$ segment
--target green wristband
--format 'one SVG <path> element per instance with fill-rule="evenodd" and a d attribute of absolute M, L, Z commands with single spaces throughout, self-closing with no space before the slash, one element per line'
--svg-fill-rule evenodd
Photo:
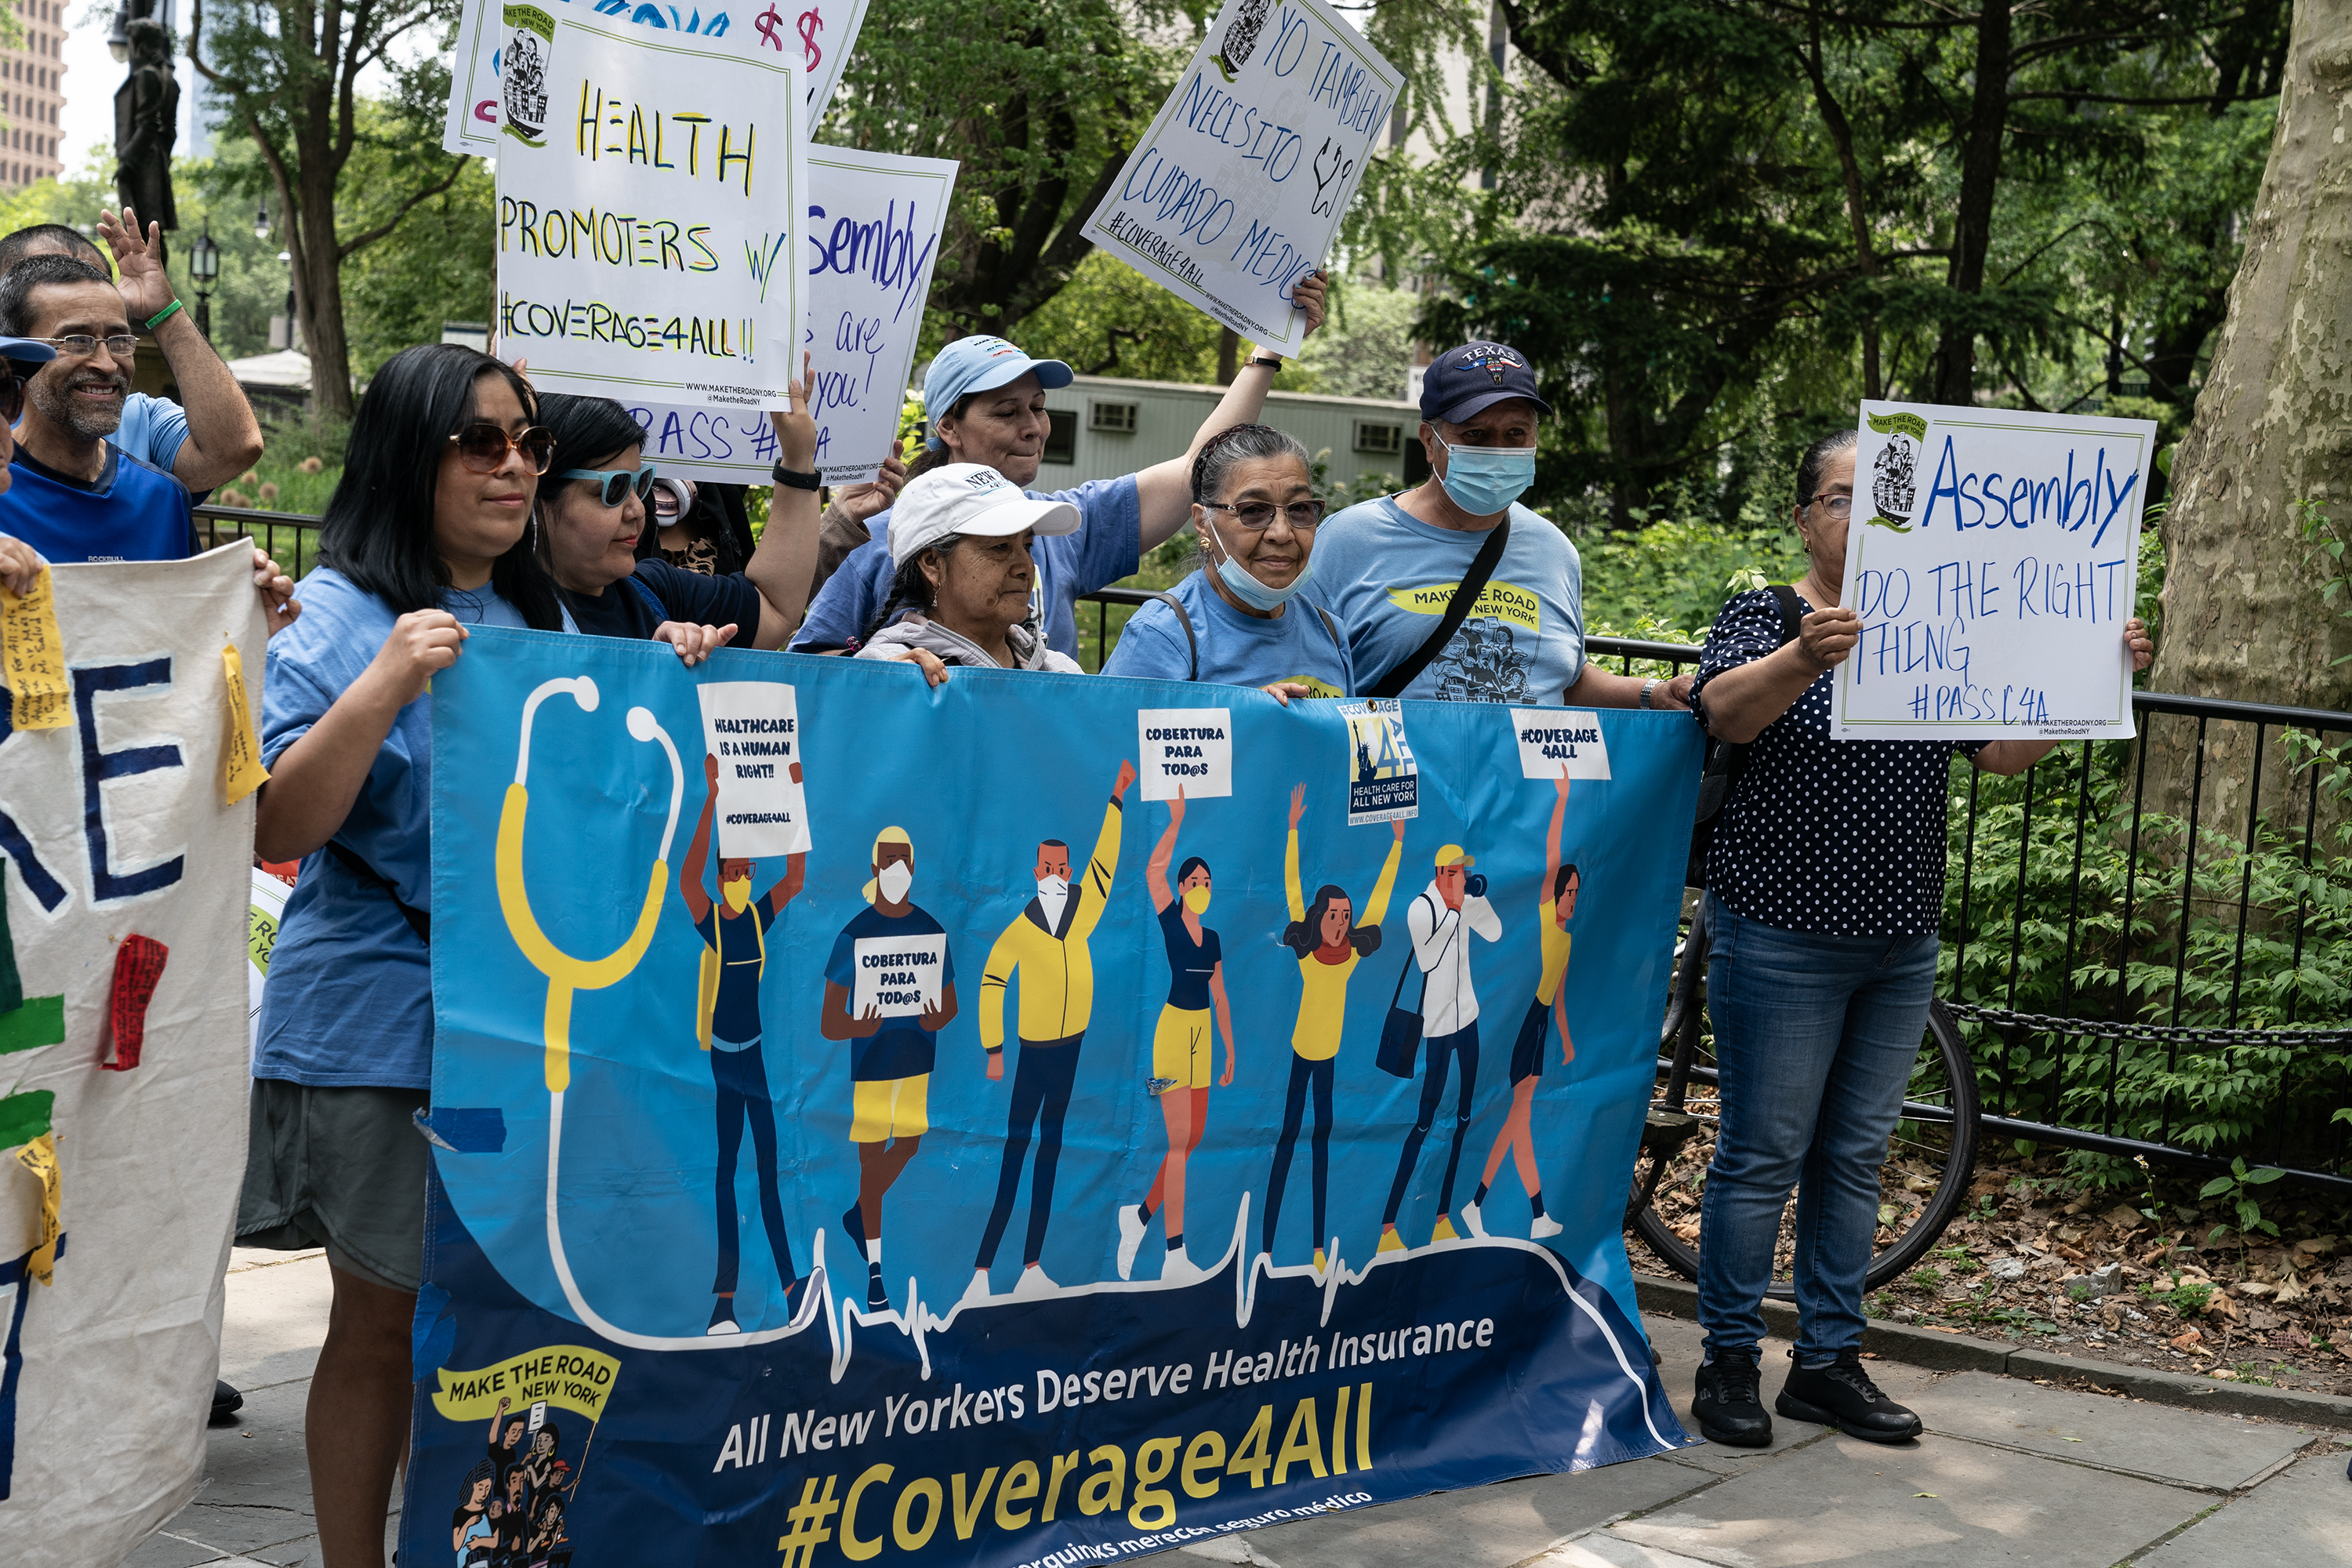
<path fill-rule="evenodd" d="M 145 330 L 151 333 L 163 322 L 183 308 L 182 302 L 175 298 L 170 305 L 146 321 Z"/>

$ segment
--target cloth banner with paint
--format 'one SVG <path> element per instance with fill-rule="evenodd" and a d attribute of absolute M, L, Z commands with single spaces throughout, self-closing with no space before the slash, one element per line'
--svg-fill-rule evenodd
<path fill-rule="evenodd" d="M 530 3 L 504 6 L 500 142 L 497 163 L 497 342 L 502 357 L 527 360 L 541 390 L 661 401 L 744 413 L 788 406 L 786 383 L 798 374 L 805 293 L 800 264 L 807 187 L 799 55 L 744 50 L 739 41 L 652 29 L 558 0 L 551 9 Z"/>
<path fill-rule="evenodd" d="M 830 486 L 870 482 L 891 450 L 924 313 L 939 240 L 959 165 L 948 161 L 816 146 L 809 149 L 804 346 L 813 357 L 818 468 Z M 770 422 L 761 412 L 649 404 L 622 397 L 646 433 L 644 458 L 666 470 L 746 484 L 768 485 L 780 451 Z"/>
<path fill-rule="evenodd" d="M 1863 621 L 1862 640 L 1837 671 L 1832 719 L 1833 739 L 2084 740 L 2132 737 L 2131 667 L 2122 628 L 2136 609 L 2141 514 L 2158 437 L 2154 421 L 1924 405 L 1862 404 L 1842 597 Z"/>
<path fill-rule="evenodd" d="M 1226 0 L 1175 89 L 1088 221 L 1086 235 L 1107 251 L 1262 347 L 1287 356 L 1304 341 L 1306 318 L 1293 304 L 1293 285 L 1322 265 L 1368 161 L 1385 137 L 1404 79 L 1323 0 Z"/>
<path fill-rule="evenodd" d="M 265 633 L 246 542 L 187 562 L 57 565 L 47 575 L 68 699 L 61 725 L 18 730 L 0 706 L 0 1556 L 23 1564 L 116 1563 L 194 1495 L 205 1455 L 202 1422 L 218 1365 L 224 1276 L 243 1172 L 247 1118 L 246 986 L 237 960 L 252 850 L 253 797 L 225 805 L 223 764 L 258 704 Z M 231 701 L 226 648 L 236 649 L 244 701 Z M 26 608 L 0 589 L 0 622 Z"/>
<path fill-rule="evenodd" d="M 654 645 L 482 629 L 435 683 L 433 1167 L 403 1561 L 427 1561 L 499 1507 L 530 1550 L 650 1565 L 859 1561 L 1016 1564 L 1113 1555 L 1425 1492 L 1650 1456 L 1685 1444 L 1636 1321 L 1621 1212 L 1647 1102 L 1681 893 L 1680 836 L 1698 776 L 1698 738 L 1680 715 L 1408 702 L 1383 715 L 1385 785 L 1415 776 L 1414 815 L 1349 825 L 1358 759 L 1340 705 L 1175 683 L 963 670 L 936 690 L 898 666 L 729 649 L 690 672 Z M 725 817 L 757 809 L 719 745 L 770 739 L 774 812 L 806 807 L 782 855 L 728 841 Z M 1374 1065 L 1395 988 L 1425 1009 L 1411 1079 Z"/>

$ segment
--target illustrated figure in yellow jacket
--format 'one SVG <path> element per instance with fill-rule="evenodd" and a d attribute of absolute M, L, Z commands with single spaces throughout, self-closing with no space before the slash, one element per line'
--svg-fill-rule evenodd
<path fill-rule="evenodd" d="M 1073 882 L 1068 845 L 1055 838 L 1040 843 L 1034 870 L 1037 893 L 995 942 L 987 958 L 978 1020 L 991 1081 L 1003 1079 L 1005 992 L 1019 973 L 1017 1027 L 1020 1044 L 996 1196 L 978 1252 L 966 1301 L 986 1300 L 990 1294 L 990 1271 L 1015 1200 L 1034 1133 L 1037 1143 L 1022 1276 L 1011 1295 L 1017 1300 L 1034 1299 L 1057 1289 L 1040 1267 L 1066 1114 L 1093 998 L 1093 973 L 1088 941 L 1106 908 L 1120 847 L 1124 793 L 1138 777 L 1131 763 L 1122 760 L 1084 879 Z"/>
<path fill-rule="evenodd" d="M 1341 1042 L 1348 984 L 1361 958 L 1380 949 L 1381 929 L 1401 863 L 1404 820 L 1391 820 L 1392 842 L 1360 924 L 1349 894 L 1335 884 L 1319 887 L 1311 910 L 1303 900 L 1297 825 L 1304 812 L 1305 784 L 1292 791 L 1285 865 L 1286 889 L 1291 922 L 1281 939 L 1297 955 L 1302 987 L 1283 1124 L 1275 1151 L 1264 1207 L 1260 1252 L 1270 1256 L 1276 1245 L 1281 1203 L 1309 1090 L 1313 1094 L 1315 1123 L 1312 1138 L 1313 1268 L 1319 1276 L 1326 1267 L 1327 1199 L 1335 1061 Z"/>

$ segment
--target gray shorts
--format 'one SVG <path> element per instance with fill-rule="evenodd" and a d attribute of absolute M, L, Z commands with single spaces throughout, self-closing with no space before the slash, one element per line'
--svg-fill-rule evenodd
<path fill-rule="evenodd" d="M 299 1250 L 325 1247 L 331 1265 L 383 1288 L 414 1293 L 421 1287 L 428 1146 L 411 1118 L 429 1103 L 425 1090 L 391 1088 L 316 1088 L 277 1079 L 253 1080 L 248 1158 L 237 1223 L 238 1244 L 269 1249 Z"/>

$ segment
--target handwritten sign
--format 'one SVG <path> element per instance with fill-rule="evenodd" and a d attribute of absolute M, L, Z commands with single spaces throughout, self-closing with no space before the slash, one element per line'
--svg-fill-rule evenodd
<path fill-rule="evenodd" d="M 27 594 L 22 596 L 0 584 L 0 653 L 11 697 L 11 728 L 18 731 L 61 727 L 70 722 L 69 685 L 55 605 L 53 578 L 45 567 Z"/>
<path fill-rule="evenodd" d="M 1087 224 L 1087 234 L 1100 247 L 1264 348 L 1295 353 L 1304 338 L 1305 316 L 1293 308 L 1293 286 L 1322 263 L 1369 159 L 1386 133 L 1403 78 L 1321 0 L 1227 0 L 1177 86 Z"/>
<path fill-rule="evenodd" d="M 795 689 L 768 682 L 713 682 L 698 687 L 707 751 L 718 763 L 716 825 L 720 857 L 727 858 L 757 858 L 806 851 L 811 846 L 803 784 L 799 775 L 801 747 Z"/>
<path fill-rule="evenodd" d="M 2141 513 L 2157 434 L 2153 421 L 1868 402 L 1861 409 L 1843 598 L 1862 618 L 1862 641 L 1839 669 L 1832 716 L 1834 738 L 2087 739 L 2130 737 L 2134 732 L 2123 625 L 2134 612 Z"/>
<path fill-rule="evenodd" d="M 1139 748 L 1141 798 L 1148 801 L 1176 799 L 1180 787 L 1188 801 L 1232 795 L 1233 745 L 1230 709 L 1138 710 Z"/>
<path fill-rule="evenodd" d="M 1597 713 L 1588 711 L 1511 709 L 1510 713 L 1525 779 L 1558 780 L 1564 769 L 1569 779 L 1610 779 L 1608 751 Z"/>
<path fill-rule="evenodd" d="M 802 230 L 808 180 L 800 120 L 801 56 L 744 56 L 719 43 L 675 35 L 659 43 L 573 6 L 558 13 L 510 5 L 514 38 L 525 38 L 549 108 L 543 128 L 507 122 L 498 163 L 498 342 L 502 356 L 529 358 L 534 382 L 545 389 L 741 411 L 784 407 L 802 335 Z M 519 58 L 502 85 L 510 121 L 525 88 Z"/>

